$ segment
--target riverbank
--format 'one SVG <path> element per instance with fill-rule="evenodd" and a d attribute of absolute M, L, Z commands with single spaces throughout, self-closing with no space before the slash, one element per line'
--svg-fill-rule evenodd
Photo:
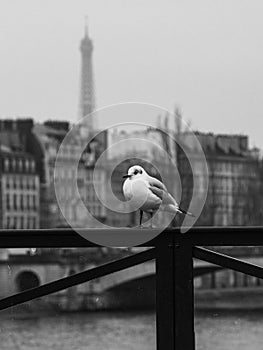
<path fill-rule="evenodd" d="M 2 311 L 0 311 L 0 316 L 5 314 L 9 315 L 22 314 L 27 314 L 36 315 L 40 314 L 51 315 L 72 312 L 81 312 L 86 313 L 104 311 L 123 310 L 128 312 L 136 310 L 139 312 L 142 310 L 155 310 L 155 289 L 153 288 L 150 293 L 145 294 L 145 291 L 141 291 L 141 299 L 139 304 L 134 302 L 140 298 L 118 298 L 112 296 L 107 294 L 93 297 L 88 300 L 85 296 L 85 304 L 82 299 L 83 295 L 76 295 L 71 298 L 66 298 L 64 294 L 63 296 L 53 294 L 42 298 L 35 299 L 29 302 L 18 305 Z M 254 288 L 250 287 L 241 287 L 239 288 L 201 289 L 195 289 L 195 310 L 206 310 L 263 310 L 263 287 L 258 287 Z M 147 297 L 147 302 L 144 303 L 143 297 Z M 116 302 L 117 298 L 119 302 Z"/>
<path fill-rule="evenodd" d="M 195 293 L 195 308 L 199 310 L 262 310 L 263 313 L 263 287 L 239 287 L 237 288 L 222 288 L 218 289 L 196 290 Z"/>

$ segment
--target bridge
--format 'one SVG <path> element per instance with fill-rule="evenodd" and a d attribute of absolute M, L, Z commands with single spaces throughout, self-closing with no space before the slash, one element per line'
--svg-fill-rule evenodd
<path fill-rule="evenodd" d="M 149 261 L 142 264 L 131 267 L 94 280 L 88 283 L 81 284 L 73 289 L 61 291 L 56 295 L 49 299 L 54 307 L 58 304 L 60 308 L 66 310 L 110 308 L 113 307 L 142 307 L 153 306 L 155 302 L 155 278 L 156 270 L 154 261 Z M 5 297 L 9 295 L 42 285 L 49 282 L 86 270 L 91 269 L 108 261 L 109 259 L 103 259 L 90 260 L 84 264 L 77 259 L 71 259 L 69 254 L 67 259 L 50 255 L 22 255 L 12 257 L 8 260 L 5 259 L 0 261 L 0 273 L 1 279 L 4 283 L 1 289 L 1 297 Z M 246 277 L 234 273 L 230 271 L 218 273 L 224 268 L 198 259 L 194 259 L 194 267 L 193 271 L 196 289 L 203 289 L 227 287 L 237 287 L 238 283 L 240 287 L 261 286 L 260 282 L 256 278 L 250 280 Z M 249 247 L 245 249 L 240 247 L 236 248 L 228 247 L 218 249 L 219 251 L 256 265 L 263 266 L 263 250 L 260 248 Z M 111 255 L 110 259 L 115 260 L 126 255 L 125 250 L 114 254 L 114 250 L 108 248 L 108 252 L 105 256 Z M 135 252 L 142 249 L 135 248 Z"/>

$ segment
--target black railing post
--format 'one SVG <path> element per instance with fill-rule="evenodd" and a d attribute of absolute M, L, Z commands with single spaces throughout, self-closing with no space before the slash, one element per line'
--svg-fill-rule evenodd
<path fill-rule="evenodd" d="M 157 350 L 194 350 L 195 346 L 194 335 L 194 309 L 193 286 L 193 270 L 192 245 L 187 245 L 183 242 L 177 245 L 174 242 L 174 237 L 171 232 L 168 237 L 160 237 L 159 243 L 156 247 L 157 256 L 156 257 L 156 292 L 157 344 Z"/>
<path fill-rule="evenodd" d="M 184 242 L 183 243 L 174 246 L 175 252 L 174 259 L 175 281 L 175 329 L 176 327 L 175 346 L 175 350 L 195 350 L 194 319 L 194 302 L 193 279 L 193 265 L 192 246 Z"/>
<path fill-rule="evenodd" d="M 174 256 L 173 241 L 167 238 L 161 237 L 156 248 L 156 326 L 157 346 L 157 350 L 175 350 L 175 320 L 174 289 Z"/>

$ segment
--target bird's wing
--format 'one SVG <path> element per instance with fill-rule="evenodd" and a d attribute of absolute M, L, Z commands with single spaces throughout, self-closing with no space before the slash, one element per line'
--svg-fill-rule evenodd
<path fill-rule="evenodd" d="M 178 206 L 178 205 L 176 201 L 167 190 L 165 186 L 162 182 L 155 178 L 151 177 L 149 177 L 149 188 L 151 191 L 153 193 L 162 200 L 162 204 L 166 205 L 167 204 L 172 204 Z"/>
<path fill-rule="evenodd" d="M 165 209 L 166 210 L 173 212 L 177 211 L 181 213 L 186 214 L 190 216 L 195 217 L 192 213 L 185 210 L 179 207 L 178 203 L 176 201 L 168 191 L 163 183 L 157 179 L 152 177 L 149 177 L 149 190 L 158 197 L 162 200 L 162 205 Z"/>
<path fill-rule="evenodd" d="M 167 190 L 164 184 L 156 178 L 152 177 L 149 176 L 148 181 L 151 187 L 152 186 L 153 186 L 163 190 L 167 191 Z"/>

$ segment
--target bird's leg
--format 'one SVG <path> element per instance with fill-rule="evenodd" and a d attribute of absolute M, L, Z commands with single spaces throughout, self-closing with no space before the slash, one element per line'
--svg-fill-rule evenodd
<path fill-rule="evenodd" d="M 143 212 L 144 211 L 140 210 L 140 222 L 139 226 L 142 227 L 142 224 Z"/>
<path fill-rule="evenodd" d="M 150 212 L 151 219 L 150 224 L 150 228 L 153 228 L 152 221 L 153 215 L 153 211 Z"/>

